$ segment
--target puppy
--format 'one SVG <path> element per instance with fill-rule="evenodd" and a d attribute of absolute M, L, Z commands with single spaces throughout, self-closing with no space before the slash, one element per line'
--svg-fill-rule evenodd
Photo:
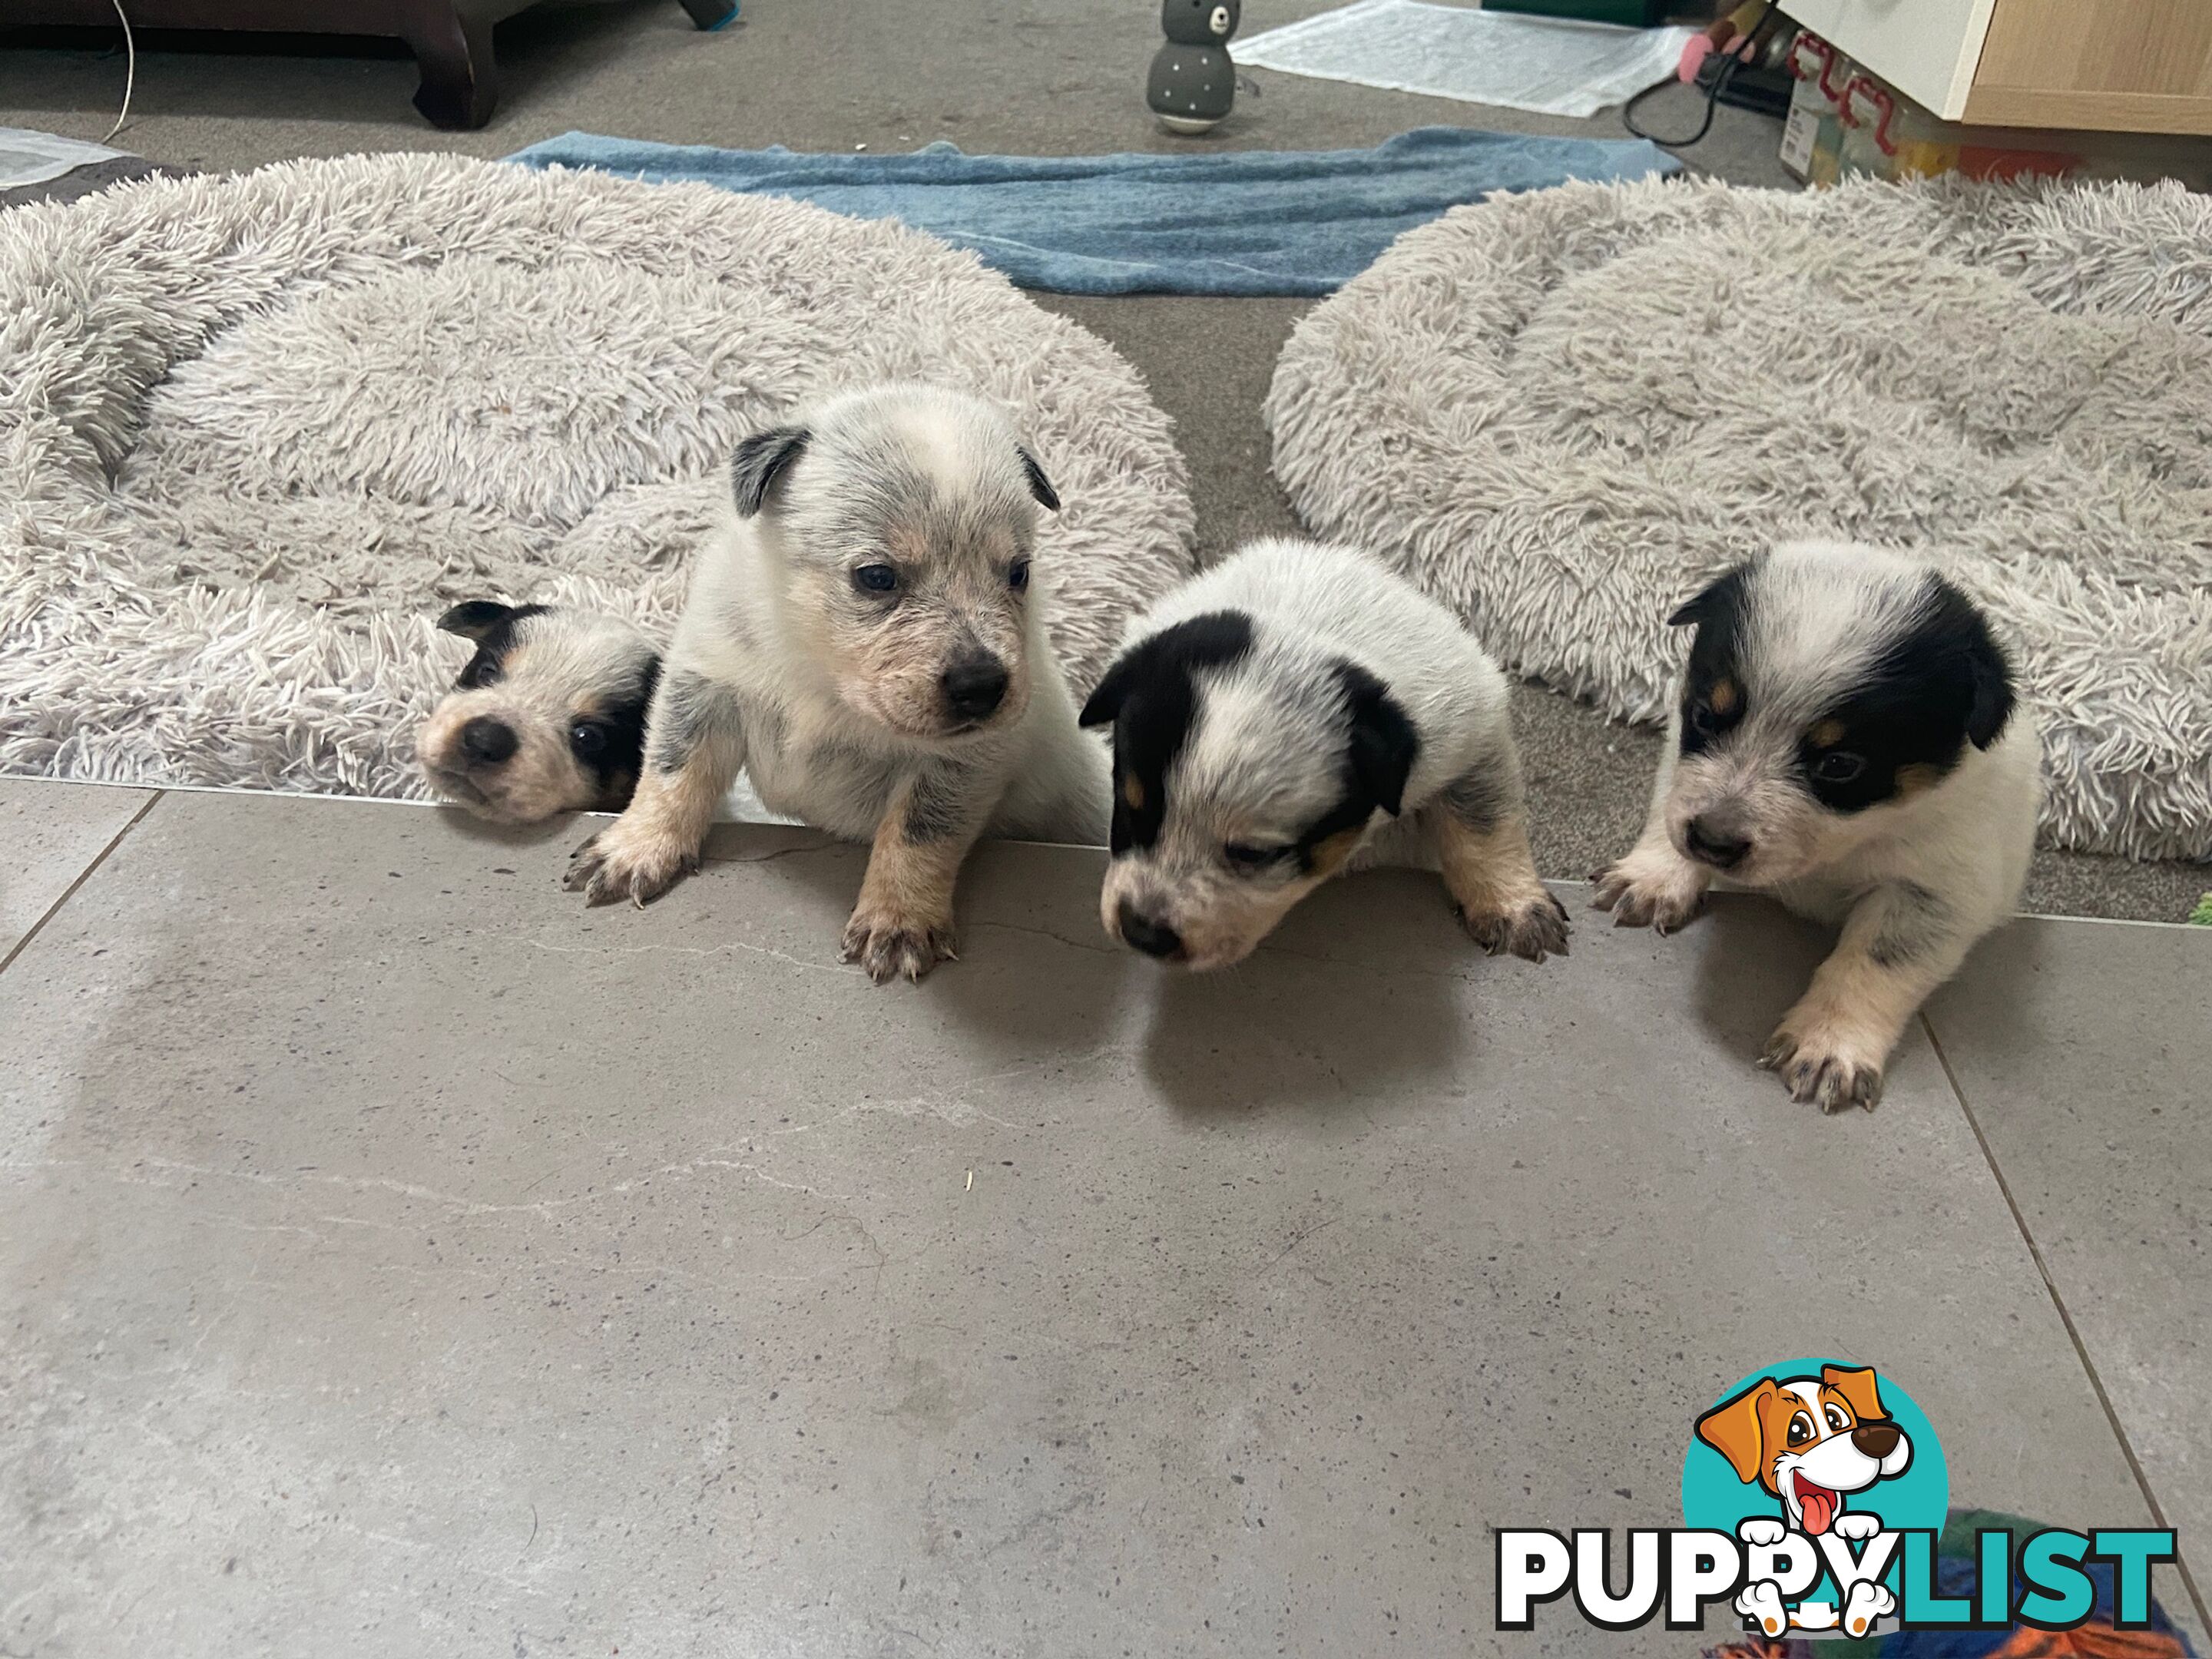
<path fill-rule="evenodd" d="M 1115 782 L 1109 864 L 1101 902 L 1106 931 L 1141 951 L 1196 969 L 1218 968 L 1245 957 L 1297 901 L 1366 848 L 1379 823 L 1399 833 L 1377 838 L 1376 857 L 1423 854 L 1439 868 L 1466 927 L 1487 950 L 1537 960 L 1568 950 L 1565 911 L 1538 879 L 1527 839 L 1520 769 L 1508 722 L 1504 678 L 1454 617 L 1368 556 L 1347 548 L 1272 539 L 1255 544 L 1176 590 L 1139 623 L 1080 714 L 1085 726 L 1113 724 Z"/>
<path fill-rule="evenodd" d="M 1623 924 L 1674 931 L 1695 915 L 1712 882 L 1770 893 L 1799 914 L 1842 925 L 1840 942 L 1775 1032 L 1759 1063 L 1779 1073 L 1795 1098 L 1831 1111 L 1877 1102 L 1889 1053 L 1923 1000 L 1955 970 L 1972 943 L 2013 910 L 2030 860 L 2039 801 L 2039 738 L 2031 718 L 2016 708 L 2012 667 L 1982 614 L 1960 591 L 1924 564 L 1871 546 L 1800 542 L 1728 573 L 1669 619 L 1696 629 L 1645 830 L 1632 851 L 1596 876 L 1595 902 Z"/>
<path fill-rule="evenodd" d="M 952 905 L 956 873 L 982 833 L 1097 842 L 1106 827 L 1104 751 L 1076 728 L 1073 703 L 1042 629 L 1042 597 L 1032 562 L 1038 508 L 1060 507 L 1047 475 L 1000 412 L 972 396 L 902 384 L 842 394 L 799 422 L 748 437 L 733 462 L 736 521 L 703 549 L 648 719 L 646 767 L 628 811 L 576 853 L 566 884 L 593 902 L 654 898 L 695 864 L 714 806 L 742 765 L 765 805 L 835 834 L 873 843 L 869 866 L 842 946 L 876 981 L 918 979 L 955 952 Z"/>
<path fill-rule="evenodd" d="M 660 672 L 660 653 L 647 637 L 629 623 L 611 616 L 565 607 L 473 600 L 454 606 L 440 617 L 439 628 L 472 641 L 477 647 L 454 685 L 417 729 L 416 752 L 431 787 L 477 815 L 501 823 L 532 823 L 570 810 L 619 811 L 629 803 L 639 773 L 647 709 Z"/>
<path fill-rule="evenodd" d="M 1697 1419 L 1697 1435 L 1728 1459 L 1739 1480 L 1759 1486 L 1779 1501 L 1780 1518 L 1747 1518 L 1738 1529 L 1747 1543 L 1778 1544 L 1788 1530 L 1814 1537 L 1832 1530 L 1845 1540 L 1862 1540 L 1883 1529 L 1881 1516 L 1871 1511 L 1846 1511 L 1848 1498 L 1905 1473 L 1913 1458 L 1911 1439 L 1883 1409 L 1873 1370 L 1827 1365 L 1817 1377 L 1762 1378 Z M 1786 1611 L 1775 1583 L 1759 1579 L 1747 1585 L 1734 1603 L 1738 1612 L 1757 1621 L 1768 1637 L 1781 1637 L 1789 1628 L 1841 1629 L 1853 1638 L 1864 1636 L 1877 1618 L 1895 1611 L 1894 1597 L 1876 1580 L 1853 1585 L 1839 1618 L 1832 1603 L 1805 1604 Z"/>

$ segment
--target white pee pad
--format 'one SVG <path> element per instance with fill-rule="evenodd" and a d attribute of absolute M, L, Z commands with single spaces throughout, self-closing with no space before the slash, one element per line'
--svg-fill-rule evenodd
<path fill-rule="evenodd" d="M 100 145 L 39 131 L 0 126 L 0 190 L 46 182 L 79 167 L 96 161 L 115 159 L 127 154 Z"/>
<path fill-rule="evenodd" d="M 1642 30 L 1581 21 L 1424 3 L 1419 0 L 1359 0 L 1349 5 L 1234 43 L 1231 52 L 1238 64 L 1567 117 L 1587 117 L 1673 75 L 1692 29 L 1682 27 Z"/>

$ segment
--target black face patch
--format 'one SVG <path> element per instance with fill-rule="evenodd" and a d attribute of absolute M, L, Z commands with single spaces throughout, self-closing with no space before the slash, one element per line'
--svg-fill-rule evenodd
<path fill-rule="evenodd" d="M 1115 856 L 1156 843 L 1167 811 L 1165 775 L 1187 740 L 1197 705 L 1196 674 L 1231 665 L 1250 653 L 1255 635 L 1252 618 L 1243 612 L 1226 611 L 1192 617 L 1141 641 L 1115 661 L 1085 703 L 1079 720 L 1085 727 L 1113 722 L 1115 798 L 1109 842 Z"/>
<path fill-rule="evenodd" d="M 1863 685 L 1809 727 L 1800 741 L 1798 759 L 1811 794 L 1832 811 L 1849 814 L 1905 796 L 1940 780 L 1955 767 L 1967 743 L 1984 748 L 2000 734 L 2014 702 L 2009 666 L 1979 611 L 1952 585 L 1930 574 L 1926 603 L 1911 627 L 1881 653 Z"/>
<path fill-rule="evenodd" d="M 474 601 L 454 608 L 441 618 L 440 628 L 473 639 L 478 647 L 455 682 L 459 689 L 476 689 L 496 684 L 502 676 L 506 656 L 514 647 L 518 625 L 531 617 L 548 613 L 549 607 L 537 604 L 510 607 L 487 601 Z M 465 611 L 470 613 L 465 626 L 453 625 Z"/>
<path fill-rule="evenodd" d="M 568 739 L 572 755 L 594 782 L 603 805 L 613 811 L 626 805 L 641 769 L 647 714 L 660 674 L 660 659 L 656 656 L 646 663 L 635 685 L 618 696 L 607 700 L 594 712 L 571 721 Z"/>
<path fill-rule="evenodd" d="M 1696 626 L 1684 687 L 1680 749 L 1684 757 L 1699 754 L 1742 721 L 1748 701 L 1739 661 L 1747 600 L 1748 566 L 1740 566 L 1728 573 L 1669 617 L 1669 626 Z"/>

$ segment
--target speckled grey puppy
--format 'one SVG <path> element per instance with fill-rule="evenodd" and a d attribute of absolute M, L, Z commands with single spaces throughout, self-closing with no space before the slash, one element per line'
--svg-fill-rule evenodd
<path fill-rule="evenodd" d="M 648 723 L 645 770 L 629 811 L 576 854 L 567 884 L 594 902 L 651 900 L 694 863 L 715 805 L 742 766 L 766 805 L 874 848 L 842 947 L 877 980 L 920 977 L 954 952 L 952 889 L 967 851 L 985 831 L 1045 839 L 1099 841 L 1107 827 L 1107 769 L 1103 747 L 1078 730 L 1073 704 L 1042 628 L 1041 586 L 1031 566 L 1037 508 L 1060 506 L 1045 471 L 998 409 L 965 393 L 896 384 L 850 392 L 741 444 L 733 465 L 734 521 L 702 550 Z"/>

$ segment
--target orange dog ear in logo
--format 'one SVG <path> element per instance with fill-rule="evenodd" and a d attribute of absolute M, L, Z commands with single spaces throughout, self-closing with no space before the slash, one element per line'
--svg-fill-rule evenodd
<path fill-rule="evenodd" d="M 1870 1369 L 1850 1369 L 1830 1365 L 1822 1367 L 1821 1382 L 1842 1395 L 1851 1409 L 1854 1417 L 1861 1422 L 1887 1419 L 1878 1395 L 1875 1372 Z"/>
<path fill-rule="evenodd" d="M 1728 1460 L 1741 1481 L 1764 1484 L 1765 1458 L 1760 1410 L 1779 1390 L 1773 1378 L 1764 1377 L 1697 1419 L 1696 1434 Z"/>

